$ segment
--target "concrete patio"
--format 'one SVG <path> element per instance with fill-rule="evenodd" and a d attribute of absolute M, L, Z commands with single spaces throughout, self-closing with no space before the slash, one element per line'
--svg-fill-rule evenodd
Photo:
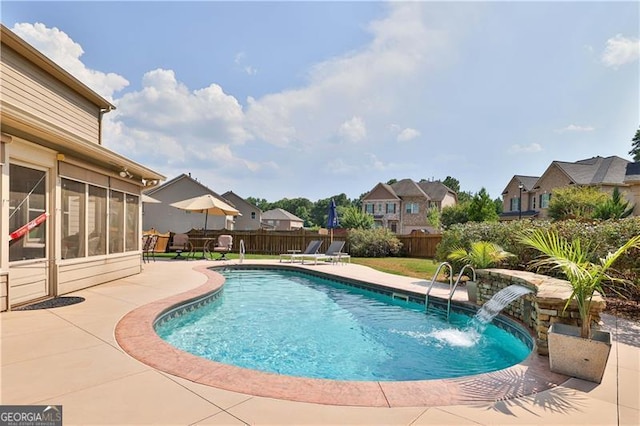
<path fill-rule="evenodd" d="M 610 316 L 604 316 L 605 327 L 613 333 L 614 343 L 603 382 L 596 384 L 577 379 L 570 379 L 554 388 L 523 397 L 488 402 L 482 398 L 467 404 L 389 408 L 378 408 L 325 405 L 261 397 L 206 386 L 155 369 L 129 356 L 116 342 L 113 330 L 124 315 L 146 304 L 196 288 L 206 282 L 207 276 L 193 268 L 214 263 L 205 261 L 160 261 L 144 264 L 144 273 L 67 295 L 83 297 L 86 301 L 73 305 L 49 309 L 5 312 L 0 315 L 1 391 L 0 400 L 3 405 L 39 404 L 63 405 L 64 425 L 112 424 L 187 425 L 197 424 L 238 425 L 276 425 L 293 424 L 344 425 L 353 424 L 370 425 L 487 424 L 592 424 L 597 425 L 640 424 L 640 325 Z M 354 278 L 412 289 L 425 287 L 426 282 L 382 273 L 355 264 L 333 265 L 305 265 L 308 269 L 319 269 Z M 456 298 L 465 298 L 462 291 Z"/>

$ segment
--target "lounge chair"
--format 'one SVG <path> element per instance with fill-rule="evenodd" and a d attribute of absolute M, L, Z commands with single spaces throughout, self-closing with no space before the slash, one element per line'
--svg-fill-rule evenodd
<path fill-rule="evenodd" d="M 329 260 L 332 262 L 340 261 L 342 259 L 351 257 L 347 254 L 341 252 L 345 245 L 345 241 L 333 241 L 330 245 L 326 252 L 324 253 L 309 254 L 301 255 L 303 265 L 305 260 L 305 259 L 314 261 L 314 264 L 318 264 L 318 260 Z"/>
<path fill-rule="evenodd" d="M 302 256 L 306 255 L 310 255 L 317 254 L 322 244 L 322 240 L 311 240 L 308 245 L 304 252 L 300 252 L 299 250 L 290 250 L 286 253 L 281 254 L 279 259 L 281 263 L 284 259 L 288 259 L 292 264 L 295 259 L 301 259 Z"/>

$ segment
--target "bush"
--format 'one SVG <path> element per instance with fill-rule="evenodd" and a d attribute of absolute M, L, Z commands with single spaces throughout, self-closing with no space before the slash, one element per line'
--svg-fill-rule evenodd
<path fill-rule="evenodd" d="M 490 241 L 500 246 L 505 250 L 512 253 L 516 256 L 508 259 L 502 264 L 504 268 L 531 270 L 529 264 L 539 253 L 524 246 L 517 239 L 525 229 L 536 229 L 541 228 L 556 232 L 561 236 L 568 239 L 579 238 L 583 244 L 593 247 L 594 257 L 593 261 L 605 256 L 636 235 L 640 235 L 640 216 L 618 220 L 600 221 L 589 221 L 567 220 L 563 221 L 525 220 L 492 223 L 488 222 L 458 224 L 443 232 L 442 239 L 436 250 L 436 260 L 442 262 L 447 261 L 447 257 L 456 247 L 470 248 L 473 241 Z M 631 281 L 635 285 L 611 287 L 608 283 L 604 286 L 607 294 L 620 293 L 624 296 L 633 300 L 640 300 L 640 250 L 634 249 L 621 256 L 616 263 L 616 271 L 609 271 L 611 275 Z M 540 271 L 549 274 L 551 271 Z"/>
<path fill-rule="evenodd" d="M 355 257 L 380 257 L 397 256 L 402 248 L 402 244 L 393 232 L 384 228 L 374 228 L 376 229 L 352 230 L 349 231 L 349 242 L 351 255 Z"/>

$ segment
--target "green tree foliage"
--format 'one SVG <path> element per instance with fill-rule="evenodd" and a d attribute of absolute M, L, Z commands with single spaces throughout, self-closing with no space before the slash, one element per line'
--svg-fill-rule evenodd
<path fill-rule="evenodd" d="M 608 219 L 619 219 L 627 217 L 631 215 L 634 209 L 634 205 L 631 205 L 629 201 L 626 201 L 616 186 L 613 191 L 612 196 L 603 203 L 596 206 L 593 217 L 595 219 L 607 220 Z"/>
<path fill-rule="evenodd" d="M 469 220 L 475 222 L 494 221 L 498 221 L 498 216 L 494 202 L 490 197 L 485 188 L 481 188 L 479 192 L 474 195 L 469 205 L 468 215 Z"/>
<path fill-rule="evenodd" d="M 460 183 L 457 179 L 450 176 L 448 176 L 441 182 L 450 189 L 457 193 L 461 192 L 460 191 Z"/>
<path fill-rule="evenodd" d="M 389 185 L 392 185 L 398 182 L 398 180 L 394 178 L 395 179 L 391 179 L 385 184 Z"/>
<path fill-rule="evenodd" d="M 501 198 L 497 198 L 493 201 L 494 203 L 496 212 L 499 216 L 503 211 L 503 201 Z"/>
<path fill-rule="evenodd" d="M 441 212 L 440 219 L 441 224 L 445 229 L 455 224 L 463 224 L 469 222 L 468 211 L 468 202 L 465 204 L 456 204 L 458 205 L 444 207 Z"/>
<path fill-rule="evenodd" d="M 463 247 L 455 247 L 447 257 L 449 260 L 456 261 L 460 261 L 464 264 L 468 264 L 475 268 L 489 268 L 494 266 L 514 255 L 504 250 L 498 245 L 494 243 L 486 241 L 474 241 L 468 250 Z"/>
<path fill-rule="evenodd" d="M 341 227 L 347 229 L 371 229 L 374 224 L 374 220 L 372 216 L 363 212 L 360 208 L 353 206 L 346 207 L 338 207 L 339 218 Z"/>
<path fill-rule="evenodd" d="M 458 201 L 459 204 L 464 204 L 471 201 L 472 200 L 474 195 L 469 191 L 462 191 L 457 193 Z"/>
<path fill-rule="evenodd" d="M 571 298 L 566 303 L 565 310 L 574 299 L 577 304 L 581 319 L 581 338 L 591 338 L 591 304 L 595 291 L 604 294 L 603 282 L 607 281 L 625 281 L 609 275 L 614 263 L 628 251 L 632 249 L 640 249 L 640 235 L 637 235 L 625 242 L 613 252 L 609 252 L 605 257 L 600 257 L 595 261 L 591 261 L 596 257 L 593 248 L 576 236 L 570 240 L 560 236 L 557 232 L 539 229 L 532 232 L 525 232 L 521 238 L 522 243 L 541 252 L 543 256 L 536 259 L 533 263 L 532 267 L 548 267 L 553 270 L 559 270 L 571 284 L 572 288 Z"/>
<path fill-rule="evenodd" d="M 577 238 L 595 250 L 591 261 L 595 262 L 600 258 L 606 257 L 608 253 L 613 252 L 625 241 L 640 234 L 640 217 L 632 216 L 621 220 L 589 222 L 573 220 L 560 221 L 540 220 L 521 220 L 501 222 L 469 222 L 465 224 L 456 224 L 443 231 L 441 241 L 438 245 L 435 258 L 439 262 L 447 261 L 447 256 L 457 247 L 470 247 L 474 241 L 489 241 L 516 255 L 516 257 L 507 259 L 501 266 L 511 269 L 531 269 L 530 262 L 541 254 L 533 249 L 523 245 L 519 238 L 523 233 L 537 229 L 554 231 L 568 240 Z M 615 271 L 610 271 L 619 278 L 628 278 L 633 284 L 619 283 L 613 284 L 606 282 L 604 286 L 607 294 L 619 294 L 626 298 L 640 302 L 640 248 L 628 252 L 617 261 Z"/>
<path fill-rule="evenodd" d="M 441 223 L 440 219 L 441 215 L 439 209 L 436 207 L 430 207 L 427 211 L 426 217 L 427 221 L 428 224 L 432 227 L 436 229 L 440 229 Z"/>
<path fill-rule="evenodd" d="M 629 152 L 630 156 L 631 154 L 634 162 L 640 162 L 640 128 L 639 128 L 632 139 L 632 148 Z"/>
<path fill-rule="evenodd" d="M 350 255 L 360 257 L 381 257 L 396 256 L 401 252 L 402 244 L 393 232 L 385 228 L 374 228 L 372 229 L 358 229 L 349 231 Z"/>
<path fill-rule="evenodd" d="M 263 211 L 271 210 L 271 206 L 273 204 L 269 202 L 265 199 L 261 198 L 250 197 L 248 197 L 244 200 L 251 204 L 257 207 Z"/>
<path fill-rule="evenodd" d="M 578 219 L 591 219 L 596 211 L 597 206 L 606 202 L 608 197 L 605 193 L 594 187 L 584 186 L 567 186 L 569 187 L 559 188 L 554 190 L 553 195 L 549 204 L 548 213 L 551 218 L 555 220 Z"/>

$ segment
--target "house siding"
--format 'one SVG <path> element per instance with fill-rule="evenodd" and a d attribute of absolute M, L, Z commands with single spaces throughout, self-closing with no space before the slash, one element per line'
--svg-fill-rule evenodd
<path fill-rule="evenodd" d="M 111 108 L 110 104 L 23 41 L 0 23 L 2 50 L 0 63 L 0 199 L 5 200 L 0 207 L 0 290 L 0 310 L 8 310 L 16 306 L 74 291 L 141 272 L 140 229 L 140 203 L 131 202 L 126 209 L 133 208 L 127 218 L 135 217 L 139 220 L 127 220 L 108 229 L 109 213 L 105 207 L 99 212 L 106 229 L 120 231 L 124 243 L 123 252 L 94 255 L 85 250 L 73 259 L 64 259 L 65 247 L 63 233 L 67 233 L 75 220 L 78 226 L 81 213 L 89 220 L 88 209 L 68 209 L 61 179 L 67 177 L 81 184 L 89 183 L 107 190 L 114 189 L 139 196 L 143 185 L 141 175 L 156 180 L 164 177 L 101 146 L 100 139 L 102 112 Z M 31 193 L 22 186 L 25 169 L 42 177 L 38 182 L 43 185 L 34 196 L 36 206 L 33 210 L 49 214 L 39 228 L 40 234 L 35 241 L 20 240 L 26 236 L 20 236 L 10 244 L 10 234 L 27 221 L 20 216 L 15 216 L 11 225 L 7 219 L 21 198 L 27 200 Z M 124 181 L 117 176 L 123 167 L 138 175 Z M 87 247 L 89 236 L 77 231 L 73 234 Z M 112 165 L 112 159 L 118 161 L 118 165 Z M 109 195 L 106 191 L 105 206 Z"/>
<path fill-rule="evenodd" d="M 141 272 L 140 254 L 136 253 L 127 253 L 127 254 L 115 257 L 102 257 L 97 259 L 85 260 L 77 262 L 67 262 L 58 266 L 58 295 L 67 294 L 82 289 L 136 274 Z"/>
<path fill-rule="evenodd" d="M 242 216 L 235 217 L 234 230 L 240 231 L 257 230 L 261 228 L 262 211 L 257 207 L 249 203 L 236 194 L 232 193 L 224 193 L 222 196 L 229 201 L 241 212 Z M 254 218 L 251 217 L 253 213 Z"/>
<path fill-rule="evenodd" d="M 55 127 L 78 137 L 87 142 L 100 144 L 100 110 L 91 102 L 75 92 L 66 89 L 65 85 L 34 66 L 24 59 L 13 49 L 3 46 L 0 58 L 0 84 L 2 88 L 1 107 L 3 115 L 9 116 L 33 127 Z"/>

